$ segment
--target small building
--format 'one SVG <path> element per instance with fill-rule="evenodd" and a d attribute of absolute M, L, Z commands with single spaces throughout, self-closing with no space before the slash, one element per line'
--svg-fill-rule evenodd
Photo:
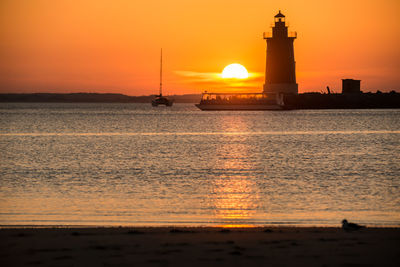
<path fill-rule="evenodd" d="M 361 80 L 347 79 L 342 79 L 342 94 L 358 94 L 362 93 L 360 89 L 360 84 Z"/>

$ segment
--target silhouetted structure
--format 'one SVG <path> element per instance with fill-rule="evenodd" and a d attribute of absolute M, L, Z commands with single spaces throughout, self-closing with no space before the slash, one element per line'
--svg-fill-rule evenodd
<path fill-rule="evenodd" d="M 333 93 L 329 94 L 313 93 L 306 93 L 295 95 L 285 95 L 284 100 L 285 105 L 292 109 L 361 109 L 384 108 L 400 108 L 400 94 L 393 91 L 389 93 L 369 93 L 349 94 Z"/>
<path fill-rule="evenodd" d="M 272 28 L 272 34 L 268 33 L 264 33 L 264 39 L 266 39 L 267 45 L 266 70 L 265 75 L 264 93 L 273 93 L 296 94 L 298 93 L 298 85 L 296 82 L 295 68 L 294 49 L 293 43 L 297 36 L 296 32 L 288 34 L 288 28 L 285 23 L 285 17 L 280 11 L 275 17 L 275 24 Z"/>
<path fill-rule="evenodd" d="M 357 94 L 361 93 L 360 86 L 360 84 L 361 80 L 347 79 L 342 79 L 342 94 Z"/>
<path fill-rule="evenodd" d="M 327 86 L 327 93 L 330 94 L 331 93 L 330 88 L 331 87 Z"/>

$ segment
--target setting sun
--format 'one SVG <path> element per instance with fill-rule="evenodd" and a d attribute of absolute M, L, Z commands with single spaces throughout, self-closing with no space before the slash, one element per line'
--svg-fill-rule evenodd
<path fill-rule="evenodd" d="M 227 66 L 226 66 L 222 72 L 222 78 L 230 78 L 243 79 L 248 78 L 248 73 L 245 67 L 239 64 L 235 63 Z"/>

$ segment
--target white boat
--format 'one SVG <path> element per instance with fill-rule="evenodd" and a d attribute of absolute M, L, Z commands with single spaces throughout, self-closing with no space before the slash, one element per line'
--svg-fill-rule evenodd
<path fill-rule="evenodd" d="M 212 93 L 204 92 L 201 99 L 200 103 L 195 105 L 202 110 L 283 110 L 288 109 L 284 104 L 283 99 L 283 95 L 274 93 Z"/>

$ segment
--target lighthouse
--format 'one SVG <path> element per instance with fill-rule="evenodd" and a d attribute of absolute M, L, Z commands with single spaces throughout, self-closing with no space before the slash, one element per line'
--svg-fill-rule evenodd
<path fill-rule="evenodd" d="M 298 94 L 298 85 L 296 82 L 295 66 L 294 51 L 294 41 L 297 37 L 297 32 L 289 33 L 285 21 L 285 17 L 280 11 L 274 18 L 275 23 L 272 29 L 272 33 L 264 33 L 264 38 L 267 42 L 266 65 L 264 91 L 264 93 L 293 94 Z"/>

